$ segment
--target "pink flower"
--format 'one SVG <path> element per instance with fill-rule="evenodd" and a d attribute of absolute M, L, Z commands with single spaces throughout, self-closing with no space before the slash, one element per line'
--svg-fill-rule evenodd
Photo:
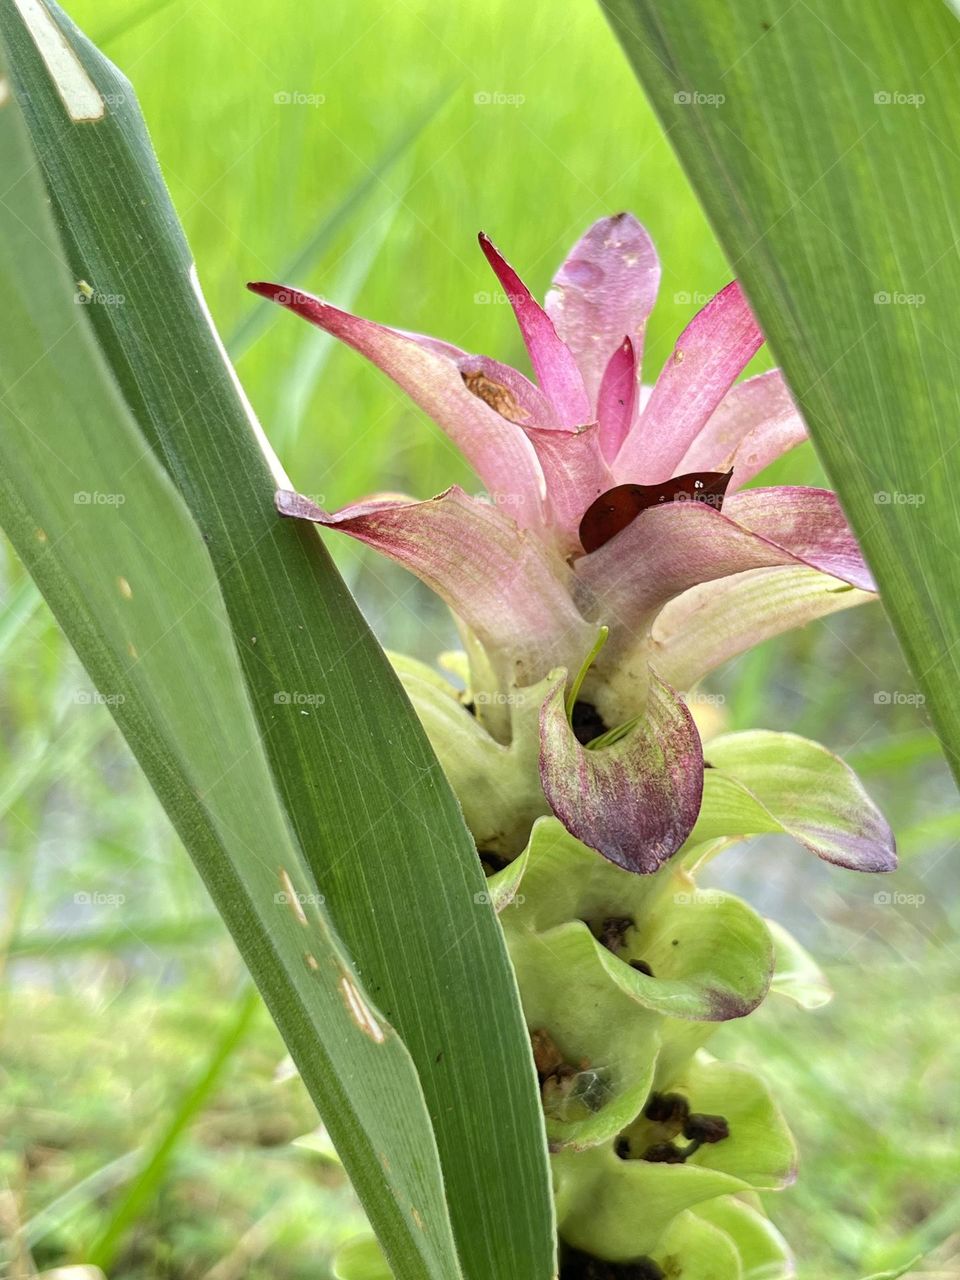
<path fill-rule="evenodd" d="M 259 283 L 249 286 L 353 346 L 388 374 L 457 444 L 484 484 L 487 496 L 473 498 L 457 487 L 424 501 L 381 495 L 328 514 L 294 492 L 277 494 L 278 511 L 349 533 L 405 565 L 447 601 L 470 638 L 473 688 L 500 698 L 543 681 L 539 714 L 539 777 L 548 805 L 574 835 L 623 867 L 652 872 L 688 837 L 700 808 L 704 763 L 699 734 L 681 696 L 710 670 L 769 636 L 870 598 L 874 584 L 832 492 L 798 487 L 740 489 L 775 458 L 805 438 L 804 425 L 777 370 L 734 384 L 764 339 L 736 281 L 725 288 L 686 326 L 651 390 L 640 383 L 644 329 L 656 297 L 661 269 L 649 235 L 626 212 L 595 223 L 574 247 L 541 307 L 485 235 L 479 242 L 517 316 L 536 381 L 488 357 L 470 354 L 439 340 L 374 324 L 286 286 Z M 883 869 L 893 855 L 869 841 L 848 862 L 862 869 Z M 570 725 L 574 699 L 590 709 L 594 732 L 623 727 L 592 746 L 582 725 Z M 490 711 L 486 727 L 503 741 L 511 732 L 509 718 Z"/>

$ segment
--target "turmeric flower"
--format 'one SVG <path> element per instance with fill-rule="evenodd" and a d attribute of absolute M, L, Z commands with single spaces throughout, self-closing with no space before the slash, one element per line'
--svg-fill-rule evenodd
<path fill-rule="evenodd" d="M 329 514 L 295 492 L 277 494 L 278 511 L 348 533 L 406 566 L 446 600 L 464 629 L 471 658 L 471 694 L 491 737 L 505 746 L 518 729 L 511 707 L 527 689 L 537 700 L 540 784 L 547 804 L 573 834 L 624 868 L 650 873 L 675 852 L 693 829 L 701 803 L 704 763 L 699 735 L 682 696 L 709 671 L 764 639 L 823 615 L 872 598 L 873 582 L 833 492 L 805 487 L 741 488 L 771 461 L 805 438 L 804 425 L 777 370 L 736 383 L 764 339 L 737 282 L 727 285 L 688 323 L 651 389 L 640 381 L 644 331 L 659 288 L 660 266 L 650 236 L 626 212 L 595 223 L 574 246 L 541 306 L 486 236 L 479 242 L 516 314 L 535 377 L 442 341 L 373 323 L 284 285 L 259 283 L 249 286 L 356 348 L 395 381 L 455 441 L 487 491 L 475 498 L 456 486 L 426 501 L 377 495 Z M 847 865 L 871 871 L 890 866 L 892 855 L 884 840 L 854 841 Z"/>

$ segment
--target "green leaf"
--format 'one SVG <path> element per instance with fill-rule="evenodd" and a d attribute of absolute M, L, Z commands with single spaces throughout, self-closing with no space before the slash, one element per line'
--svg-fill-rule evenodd
<path fill-rule="evenodd" d="M 133 424 L 94 343 L 85 308 L 76 306 L 39 175 L 17 110 L 11 102 L 0 109 L 0 170 L 19 177 L 0 204 L 0 297 L 6 324 L 0 373 L 0 518 L 109 705 L 192 855 L 264 996 L 401 1276 L 442 1280 L 459 1275 L 436 1151 L 419 1081 L 406 1047 L 375 1007 L 335 933 L 278 798 L 242 677 L 222 598 L 203 540 L 176 492 Z M 116 495 L 122 482 L 125 503 L 77 501 L 77 495 Z M 56 360 L 38 359 L 38 354 L 56 351 Z"/>
<path fill-rule="evenodd" d="M 941 0 L 804 0 L 746 0 L 730 7 L 703 0 L 671 5 L 656 0 L 604 0 L 606 12 L 675 147 L 749 298 L 807 422 L 811 436 L 878 579 L 881 595 L 956 773 L 960 756 L 960 522 L 951 429 L 960 395 L 960 362 L 955 334 L 960 275 L 954 208 L 949 193 L 960 187 L 960 150 L 952 143 L 960 101 L 960 47 L 956 17 Z"/>
<path fill-rule="evenodd" d="M 7 527 L 101 689 L 129 691 L 119 719 L 199 863 L 211 820 L 204 809 L 219 778 L 233 799 L 209 834 L 207 878 L 235 936 L 258 954 L 262 987 L 270 952 L 286 944 L 303 990 L 326 992 L 326 1013 L 288 1006 L 282 1028 L 322 1111 L 398 1275 L 456 1276 L 442 1196 L 446 1197 L 465 1277 L 544 1280 L 553 1273 L 552 1211 L 542 1118 L 516 987 L 474 849 L 452 794 L 398 683 L 313 531 L 276 518 L 272 500 L 278 472 L 214 332 L 129 85 L 57 11 L 50 39 L 63 41 L 55 86 L 13 0 L 2 0 L 3 32 L 33 150 L 3 168 L 25 176 L 9 198 L 4 307 L 15 341 L 3 351 L 11 420 L 4 437 Z M 282 866 L 297 892 L 326 900 L 307 917 L 317 945 L 305 946 L 294 911 L 272 903 Z M 71 495 L 80 490 L 125 494 L 124 505 L 91 505 L 79 516 Z M 31 230 L 47 226 L 41 198 L 50 200 L 63 248 L 47 233 L 43 254 Z M 54 265 L 65 261 L 87 305 L 74 306 Z M 89 340 L 91 328 L 124 404 L 120 403 Z M 183 499 L 160 482 L 157 459 Z M 249 884 L 237 886 L 237 859 Z M 30 365 L 56 346 L 56 358 Z"/>

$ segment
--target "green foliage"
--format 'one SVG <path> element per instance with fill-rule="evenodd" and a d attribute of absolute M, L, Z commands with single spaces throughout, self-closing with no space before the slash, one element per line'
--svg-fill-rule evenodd
<path fill-rule="evenodd" d="M 922 0 L 907 8 L 897 0 L 745 1 L 729 12 L 705 0 L 670 6 L 655 0 L 606 0 L 605 8 L 746 289 L 879 582 L 884 602 L 955 770 L 960 775 L 960 615 L 954 606 L 960 587 L 956 470 L 944 424 L 953 420 L 960 391 L 960 364 L 952 338 L 960 280 L 953 209 L 945 194 L 960 182 L 960 156 L 950 143 L 958 104 L 960 61 L 956 17 L 942 0 Z"/>

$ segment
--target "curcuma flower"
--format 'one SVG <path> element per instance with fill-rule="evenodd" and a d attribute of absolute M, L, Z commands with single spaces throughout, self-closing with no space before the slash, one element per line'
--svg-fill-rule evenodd
<path fill-rule="evenodd" d="M 700 812 L 704 775 L 703 747 L 683 697 L 706 673 L 760 641 L 815 618 L 872 599 L 875 587 L 833 492 L 806 487 L 742 488 L 772 461 L 806 437 L 802 421 L 778 370 L 736 382 L 764 339 L 736 281 L 724 288 L 688 323 L 651 389 L 641 382 L 644 330 L 658 291 L 660 265 L 648 232 L 627 212 L 595 223 L 574 246 L 541 306 L 485 235 L 479 242 L 513 308 L 532 364 L 535 382 L 505 364 L 438 340 L 372 323 L 289 287 L 258 282 L 249 286 L 349 344 L 388 374 L 455 441 L 487 491 L 475 498 L 456 486 L 425 502 L 383 494 L 329 513 L 296 493 L 279 492 L 278 511 L 348 533 L 405 565 L 448 602 L 464 631 L 474 722 L 460 705 L 437 711 L 481 752 L 535 752 L 542 794 L 517 799 L 517 833 L 498 829 L 489 840 L 507 854 L 519 851 L 537 814 L 551 810 L 574 835 L 626 869 L 653 872 L 685 842 Z M 863 840 L 837 860 L 867 871 L 892 867 L 890 842 Z"/>

